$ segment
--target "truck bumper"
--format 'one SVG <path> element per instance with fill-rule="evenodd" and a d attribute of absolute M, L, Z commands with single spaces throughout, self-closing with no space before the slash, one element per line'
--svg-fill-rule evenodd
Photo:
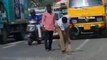
<path fill-rule="evenodd" d="M 104 22 L 92 22 L 90 23 L 79 23 L 73 24 L 75 25 L 73 26 L 78 28 L 80 32 L 83 31 L 93 31 L 102 30 L 100 31 L 105 30 L 106 30 L 106 26 Z M 73 28 L 71 23 L 70 27 L 71 25 L 71 28 Z"/>

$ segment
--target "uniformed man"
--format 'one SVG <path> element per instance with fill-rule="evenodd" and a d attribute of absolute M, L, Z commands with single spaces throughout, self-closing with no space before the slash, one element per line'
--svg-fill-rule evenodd
<path fill-rule="evenodd" d="M 59 43 L 62 53 L 69 53 L 71 50 L 70 41 L 68 33 L 69 31 L 69 21 L 67 17 L 67 16 L 60 18 L 56 23 L 56 29 L 59 34 L 60 38 Z"/>

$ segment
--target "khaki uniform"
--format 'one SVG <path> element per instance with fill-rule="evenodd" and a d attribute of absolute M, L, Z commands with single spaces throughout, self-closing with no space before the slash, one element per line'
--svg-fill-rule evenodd
<path fill-rule="evenodd" d="M 66 31 L 62 31 L 59 27 L 57 27 L 57 31 L 59 35 L 60 39 L 59 40 L 59 44 L 62 52 L 63 51 L 70 52 L 71 50 L 71 46 L 69 37 L 68 32 L 70 30 L 66 29 L 64 30 Z"/>

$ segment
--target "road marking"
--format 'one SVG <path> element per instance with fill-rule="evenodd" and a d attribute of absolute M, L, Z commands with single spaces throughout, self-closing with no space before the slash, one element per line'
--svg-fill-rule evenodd
<path fill-rule="evenodd" d="M 3 48 L 7 48 L 15 46 L 15 44 L 13 45 L 11 45 L 3 47 Z"/>
<path fill-rule="evenodd" d="M 15 45 L 23 42 L 25 41 L 20 41 L 18 42 L 17 42 L 6 44 L 8 46 L 6 46 L 2 48 L 7 48 L 15 46 Z"/>
<path fill-rule="evenodd" d="M 85 41 L 76 48 L 76 50 L 80 50 L 89 40 L 90 39 L 86 39 Z"/>
<path fill-rule="evenodd" d="M 19 42 L 15 42 L 7 44 L 7 45 L 18 44 L 24 42 L 22 41 L 17 41 Z"/>

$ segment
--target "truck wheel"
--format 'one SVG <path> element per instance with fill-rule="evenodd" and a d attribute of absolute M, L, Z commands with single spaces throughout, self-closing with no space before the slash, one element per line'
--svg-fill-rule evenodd
<path fill-rule="evenodd" d="M 69 36 L 71 40 L 73 40 L 77 39 L 78 35 L 79 37 L 80 32 L 78 28 L 74 27 L 75 28 L 71 28 L 69 31 Z"/>
<path fill-rule="evenodd" d="M 0 37 L 0 43 L 4 44 L 5 43 L 7 42 L 7 33 L 5 29 L 1 31 L 3 32 L 2 33 Z"/>
<path fill-rule="evenodd" d="M 17 41 L 23 40 L 25 38 L 23 37 L 21 32 L 15 32 L 14 35 L 14 39 Z"/>
<path fill-rule="evenodd" d="M 72 35 L 72 31 L 69 31 L 69 34 L 70 40 L 75 40 L 76 38 L 76 36 L 74 35 Z"/>

